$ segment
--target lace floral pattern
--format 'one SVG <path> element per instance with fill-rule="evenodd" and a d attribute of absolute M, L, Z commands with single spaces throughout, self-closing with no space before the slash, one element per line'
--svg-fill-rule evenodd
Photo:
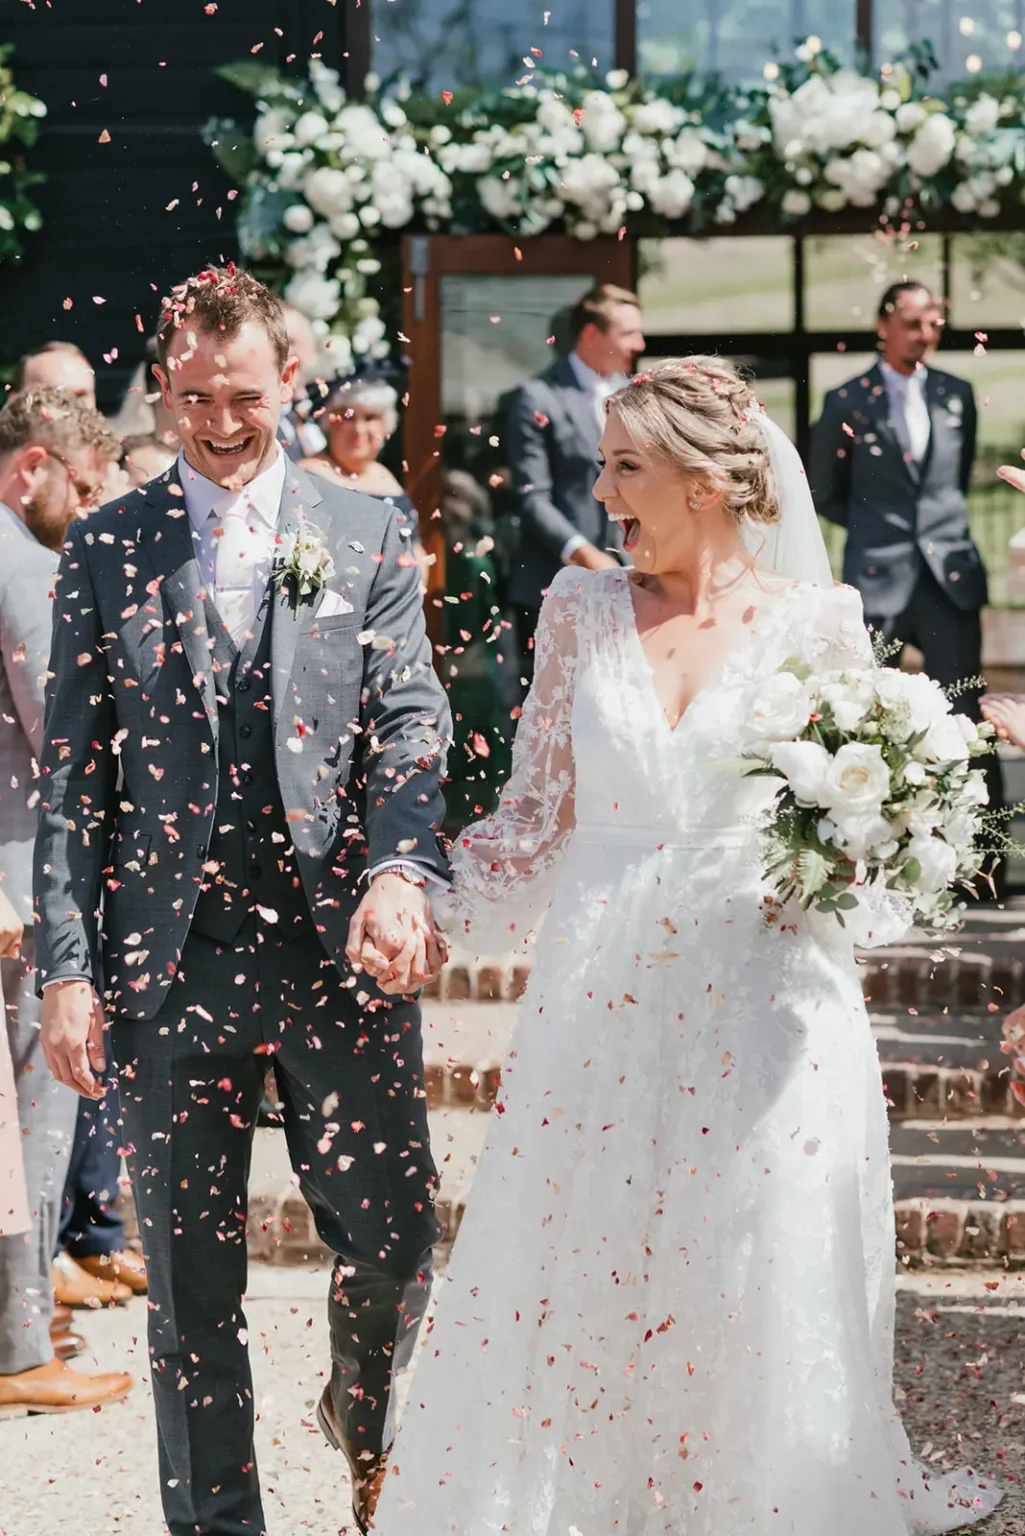
<path fill-rule="evenodd" d="M 1000 1495 L 969 1473 L 937 1480 L 915 1463 L 892 1402 L 894 1226 L 882 1081 L 848 937 L 798 914 L 767 922 L 757 829 L 774 792 L 738 770 L 754 689 L 791 654 L 825 667 L 871 660 L 855 593 L 803 586 L 759 608 L 747 636 L 671 731 L 660 713 L 636 628 L 627 574 L 572 573 L 555 582 L 540 625 L 536 689 L 521 722 L 513 780 L 494 819 L 468 831 L 455 859 L 457 909 L 472 941 L 509 939 L 547 910 L 502 1087 L 435 1321 L 416 1374 L 375 1526 L 382 1536 L 803 1536 L 899 1536 L 952 1530 L 992 1510 Z"/>

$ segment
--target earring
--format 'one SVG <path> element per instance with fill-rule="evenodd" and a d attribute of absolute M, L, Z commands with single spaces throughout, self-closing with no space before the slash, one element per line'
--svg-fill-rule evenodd
<path fill-rule="evenodd" d="M 688 499 L 688 506 L 691 510 L 696 511 L 700 510 L 703 504 L 701 497 L 692 497 Z"/>

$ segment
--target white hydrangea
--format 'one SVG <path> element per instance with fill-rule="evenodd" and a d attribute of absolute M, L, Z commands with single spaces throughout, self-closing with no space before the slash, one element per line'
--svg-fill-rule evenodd
<path fill-rule="evenodd" d="M 889 178 L 892 169 L 882 155 L 871 149 L 858 149 L 851 156 L 833 159 L 825 167 L 824 175 L 827 181 L 842 192 L 847 202 L 856 207 L 872 207 L 877 200 L 879 192 Z"/>
<path fill-rule="evenodd" d="M 683 122 L 686 115 L 681 108 L 663 98 L 653 98 L 636 105 L 631 114 L 632 125 L 637 134 L 649 136 L 671 136 L 675 134 Z"/>
<path fill-rule="evenodd" d="M 520 205 L 520 185 L 511 177 L 506 179 L 488 176 L 481 179 L 477 185 L 477 191 L 484 209 L 498 222 L 506 222 L 515 217 Z"/>
<path fill-rule="evenodd" d="M 383 125 L 372 108 L 364 104 L 349 104 L 342 109 L 335 118 L 334 127 L 344 138 L 345 154 L 354 159 L 366 159 L 373 160 L 388 156 L 391 152 L 390 139 Z"/>
<path fill-rule="evenodd" d="M 323 274 L 330 265 L 341 253 L 341 247 L 327 224 L 321 223 L 315 225 L 308 234 L 293 241 L 286 251 L 286 258 L 289 264 L 299 269 L 309 269 Z"/>
<path fill-rule="evenodd" d="M 314 223 L 314 215 L 310 206 L 305 203 L 297 203 L 287 208 L 283 216 L 283 225 L 291 233 L 303 236 L 312 230 Z"/>
<path fill-rule="evenodd" d="M 907 102 L 901 104 L 897 109 L 895 115 L 896 128 L 902 133 L 909 134 L 914 133 L 925 121 L 928 114 L 925 108 L 919 102 Z"/>
<path fill-rule="evenodd" d="M 618 171 L 602 154 L 590 153 L 567 165 L 562 172 L 559 185 L 559 192 L 564 201 L 579 207 L 586 222 L 601 226 L 608 217 L 613 190 L 621 187 Z"/>
<path fill-rule="evenodd" d="M 786 158 L 795 159 L 803 153 L 827 154 L 831 151 L 843 150 L 863 141 L 872 130 L 879 103 L 879 88 L 876 82 L 859 76 L 852 71 L 843 70 L 830 77 L 814 74 L 791 95 L 781 90 L 770 99 L 770 112 L 775 142 Z"/>
<path fill-rule="evenodd" d="M 956 137 L 955 125 L 949 116 L 941 111 L 928 114 L 925 122 L 918 128 L 908 148 L 907 161 L 911 170 L 921 177 L 933 177 L 948 164 L 954 152 Z"/>
<path fill-rule="evenodd" d="M 731 207 L 736 213 L 743 213 L 760 201 L 765 193 L 764 183 L 755 176 L 731 174 L 726 179 L 724 187 L 725 193 Z"/>
<path fill-rule="evenodd" d="M 586 94 L 583 101 L 583 110 L 580 125 L 589 149 L 600 154 L 608 154 L 618 148 L 627 126 L 627 120 L 614 101 L 606 92 L 593 91 Z"/>
<path fill-rule="evenodd" d="M 784 195 L 781 202 L 781 209 L 784 214 L 791 217 L 801 217 L 810 212 L 812 205 L 812 200 L 808 193 L 798 189 L 789 189 Z"/>
<path fill-rule="evenodd" d="M 320 111 L 308 110 L 300 115 L 293 129 L 296 143 L 301 147 L 317 145 L 329 131 L 329 125 L 327 120 Z"/>
<path fill-rule="evenodd" d="M 339 111 L 346 101 L 345 93 L 340 84 L 340 76 L 338 71 L 327 66 L 320 59 L 311 58 L 309 65 L 310 79 L 321 105 L 327 113 L 333 115 Z"/>
<path fill-rule="evenodd" d="M 314 210 L 324 218 L 329 218 L 336 214 L 347 212 L 353 205 L 353 185 L 351 179 L 344 171 L 328 166 L 320 166 L 308 174 L 304 180 L 303 191 L 306 200 Z"/>
<path fill-rule="evenodd" d="M 265 155 L 270 148 L 280 148 L 282 139 L 286 136 L 292 142 L 291 131 L 294 115 L 292 111 L 284 107 L 274 107 L 262 113 L 257 117 L 254 129 L 254 140 L 261 154 Z"/>
<path fill-rule="evenodd" d="M 969 108 L 965 114 L 965 126 L 968 134 L 978 137 L 993 133 L 997 130 L 1001 114 L 1001 103 L 989 93 L 983 93 Z"/>
<path fill-rule="evenodd" d="M 653 209 L 664 217 L 673 219 L 682 217 L 690 207 L 694 196 L 695 184 L 685 171 L 676 167 L 656 181 L 649 191 L 648 198 Z"/>
<path fill-rule="evenodd" d="M 330 320 L 338 310 L 340 299 L 340 284 L 338 280 L 325 278 L 319 271 L 311 268 L 296 272 L 284 290 L 285 300 L 313 320 L 319 319 Z"/>
<path fill-rule="evenodd" d="M 666 160 L 670 166 L 681 170 L 691 177 L 697 175 L 706 167 L 709 157 L 709 148 L 700 130 L 692 126 L 683 129 L 676 139 L 666 143 L 665 150 Z"/>

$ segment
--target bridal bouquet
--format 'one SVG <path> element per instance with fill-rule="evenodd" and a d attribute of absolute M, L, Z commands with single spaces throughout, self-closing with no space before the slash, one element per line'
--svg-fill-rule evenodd
<path fill-rule="evenodd" d="M 880 666 L 817 673 L 795 659 L 761 685 L 751 724 L 750 772 L 782 779 L 767 836 L 766 873 L 780 901 L 796 898 L 803 908 L 833 914 L 841 924 L 861 905 L 898 907 L 907 920 L 939 928 L 955 926 L 960 913 L 953 888 L 979 874 L 988 852 L 980 847 L 988 795 L 983 773 L 971 763 L 994 750 L 993 729 L 956 712 L 938 684 L 930 678 Z"/>

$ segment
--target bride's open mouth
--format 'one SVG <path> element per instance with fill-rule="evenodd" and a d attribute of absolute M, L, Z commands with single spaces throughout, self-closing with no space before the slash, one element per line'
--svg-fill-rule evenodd
<path fill-rule="evenodd" d="M 624 536 L 624 551 L 628 553 L 634 549 L 639 541 L 641 526 L 639 521 L 635 518 L 625 517 L 620 520 Z"/>

